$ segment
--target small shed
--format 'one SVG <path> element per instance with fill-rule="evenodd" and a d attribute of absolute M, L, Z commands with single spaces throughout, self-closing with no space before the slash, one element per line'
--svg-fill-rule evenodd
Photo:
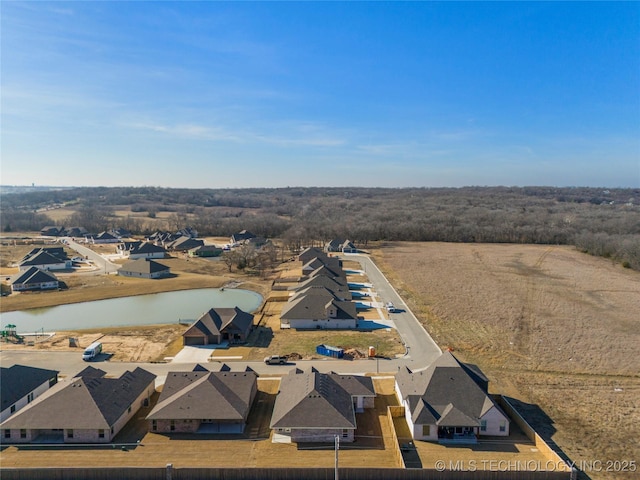
<path fill-rule="evenodd" d="M 343 358 L 344 354 L 344 350 L 341 348 L 330 346 L 323 344 L 316 346 L 316 352 L 321 355 L 328 356 L 336 358 Z"/>

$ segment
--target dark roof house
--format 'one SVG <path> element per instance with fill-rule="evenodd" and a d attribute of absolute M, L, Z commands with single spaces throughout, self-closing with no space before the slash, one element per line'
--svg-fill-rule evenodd
<path fill-rule="evenodd" d="M 326 295 L 327 289 L 320 287 L 309 290 L 310 294 L 294 296 L 283 308 L 281 315 L 281 328 L 308 329 L 352 329 L 357 327 L 357 319 L 356 304 L 352 302 L 337 300 L 333 294 Z"/>
<path fill-rule="evenodd" d="M 257 392 L 257 374 L 252 371 L 236 372 L 226 371 L 212 372 L 200 366 L 191 372 L 169 372 L 161 394 L 157 404 L 146 418 L 150 422 L 150 431 L 168 433 L 174 432 L 207 433 L 242 433 Z"/>
<path fill-rule="evenodd" d="M 376 395 L 371 377 L 319 373 L 314 369 L 306 372 L 296 369 L 281 379 L 280 388 L 275 403 L 270 425 L 274 432 L 273 441 L 285 443 L 294 442 L 333 442 L 336 435 L 340 437 L 341 441 L 353 442 L 356 428 L 356 412 L 373 407 L 373 401 Z"/>
<path fill-rule="evenodd" d="M 0 367 L 0 400 L 1 404 L 0 413 L 0 423 L 18 411 L 58 382 L 58 371 L 38 368 L 16 364 L 8 368 Z"/>
<path fill-rule="evenodd" d="M 72 267 L 72 263 L 62 248 L 58 247 L 56 248 L 46 249 L 42 248 L 33 250 L 25 256 L 18 266 L 21 271 L 27 270 L 31 267 L 36 267 L 45 270 L 54 270 L 67 269 Z"/>
<path fill-rule="evenodd" d="M 13 276 L 10 281 L 12 291 L 38 290 L 57 289 L 59 286 L 59 282 L 55 275 L 40 269 L 34 266 L 33 266 Z"/>
<path fill-rule="evenodd" d="M 130 277 L 153 279 L 163 278 L 170 275 L 170 267 L 167 266 L 153 260 L 146 258 L 139 258 L 139 259 L 131 261 L 123 265 L 118 271 L 118 275 Z"/>
<path fill-rule="evenodd" d="M 109 443 L 118 432 L 137 412 L 141 407 L 147 404 L 155 389 L 155 375 L 138 367 L 133 371 L 127 371 L 118 378 L 107 378 L 102 371 L 88 367 L 71 379 L 59 382 L 18 412 L 0 424 L 5 440 L 12 443 L 46 442 L 51 443 Z"/>
<path fill-rule="evenodd" d="M 415 438 L 443 442 L 474 443 L 478 435 L 508 435 L 509 427 L 509 419 L 487 393 L 488 380 L 476 367 L 460 362 L 451 352 L 446 351 L 428 367 L 424 370 L 414 372 L 403 366 L 396 375 L 396 394 L 405 408 L 407 421 Z"/>
<path fill-rule="evenodd" d="M 183 337 L 184 345 L 199 345 L 220 344 L 224 342 L 235 343 L 245 343 L 253 328 L 253 315 L 244 311 L 237 307 L 233 308 L 213 308 L 204 313 L 200 318 L 183 333 Z"/>

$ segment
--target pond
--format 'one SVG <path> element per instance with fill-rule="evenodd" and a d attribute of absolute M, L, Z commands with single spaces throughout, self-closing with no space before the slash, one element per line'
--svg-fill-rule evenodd
<path fill-rule="evenodd" d="M 4 313 L 0 315 L 1 329 L 10 324 L 16 325 L 17 333 L 44 332 L 118 326 L 131 326 L 176 323 L 180 321 L 194 321 L 211 308 L 232 308 L 236 306 L 245 311 L 252 312 L 262 304 L 262 296 L 256 292 L 240 289 L 218 289 L 208 288 L 202 289 L 168 292 L 102 300 Z"/>

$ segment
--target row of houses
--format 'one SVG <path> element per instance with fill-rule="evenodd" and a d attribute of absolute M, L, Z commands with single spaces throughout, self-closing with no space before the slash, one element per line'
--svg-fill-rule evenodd
<path fill-rule="evenodd" d="M 2 369 L 2 422 L 0 426 L 5 443 L 53 442 L 66 443 L 109 443 L 142 406 L 148 406 L 155 389 L 155 375 L 141 368 L 126 372 L 118 378 L 108 378 L 103 370 L 87 367 L 72 378 L 58 381 L 57 372 L 21 366 Z M 397 373 L 395 390 L 398 400 L 405 410 L 407 422 L 414 439 L 448 443 L 472 443 L 482 436 L 509 436 L 509 419 L 488 393 L 488 380 L 477 367 L 460 362 L 451 352 L 446 352 L 424 371 L 414 372 L 404 367 Z M 273 443 L 332 442 L 337 435 L 344 442 L 356 441 L 358 414 L 375 407 L 376 392 L 371 377 L 320 372 L 313 368 L 306 371 L 296 368 L 281 378 L 270 421 Z M 258 375 L 250 368 L 236 373 L 223 364 L 214 370 L 198 365 L 191 371 L 169 371 L 157 402 L 146 416 L 149 431 L 160 433 L 213 433 L 240 434 L 244 432 L 257 392 Z"/>
<path fill-rule="evenodd" d="M 37 247 L 28 252 L 18 263 L 19 271 L 25 271 L 33 267 L 43 270 L 61 270 L 73 268 L 73 263 L 66 253 L 63 247 Z"/>
<path fill-rule="evenodd" d="M 311 247 L 303 251 L 297 258 L 303 263 L 302 270 L 302 276 L 297 285 L 291 288 L 293 293 L 281 312 L 281 328 L 308 329 L 352 329 L 357 327 L 356 303 L 352 302 L 352 298 L 344 271 L 340 260 L 335 257 L 330 257 L 319 248 Z"/>

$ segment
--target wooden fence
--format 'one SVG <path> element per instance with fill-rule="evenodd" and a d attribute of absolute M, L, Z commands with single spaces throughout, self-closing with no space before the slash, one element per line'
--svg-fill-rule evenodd
<path fill-rule="evenodd" d="M 117 479 L 140 480 L 298 480 L 334 480 L 336 471 L 332 468 L 160 468 L 131 467 L 111 468 L 48 468 L 16 469 L 2 467 L 2 480 L 112 480 Z M 447 471 L 439 472 L 435 470 L 384 468 L 339 468 L 339 480 L 513 480 L 515 473 L 500 471 Z M 565 472 L 553 472 L 523 471 L 517 473 L 517 480 L 568 480 L 569 474 Z"/>
<path fill-rule="evenodd" d="M 577 471 L 573 468 L 564 460 L 560 456 L 553 448 L 549 446 L 545 440 L 535 431 L 506 398 L 501 395 L 492 396 L 505 412 L 520 428 L 535 445 L 540 452 L 547 457 L 556 470 L 566 472 L 570 472 L 572 479 L 577 477 Z"/>
<path fill-rule="evenodd" d="M 400 444 L 398 439 L 396 430 L 393 418 L 398 417 L 403 417 L 405 414 L 403 406 L 387 406 L 387 418 L 390 424 L 394 446 L 394 454 L 398 463 L 401 468 L 406 468 L 401 450 Z"/>

